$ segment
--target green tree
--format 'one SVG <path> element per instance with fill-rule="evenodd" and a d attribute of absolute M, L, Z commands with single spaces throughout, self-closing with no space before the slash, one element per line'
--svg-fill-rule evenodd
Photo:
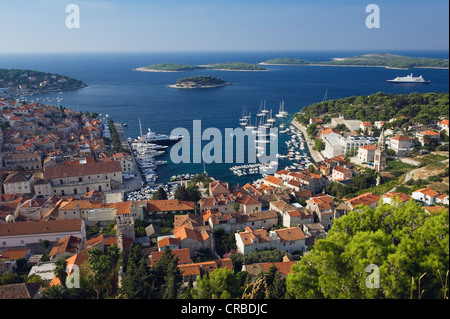
<path fill-rule="evenodd" d="M 157 264 L 156 269 L 157 282 L 162 284 L 161 285 L 160 297 L 166 299 L 176 299 L 178 295 L 182 282 L 182 275 L 178 267 L 178 257 L 176 259 L 168 245 L 166 246 L 163 254 Z"/>
<path fill-rule="evenodd" d="M 168 199 L 166 191 L 161 187 L 159 187 L 157 191 L 153 194 L 152 199 L 153 200 L 166 200 Z"/>
<path fill-rule="evenodd" d="M 444 274 L 448 271 L 449 257 L 449 235 L 448 231 L 449 219 L 448 211 L 443 211 L 432 215 L 426 214 L 422 206 L 411 201 L 403 205 L 399 203 L 379 205 L 375 210 L 366 206 L 360 207 L 335 221 L 333 227 L 326 238 L 318 240 L 310 254 L 303 257 L 292 269 L 286 280 L 287 290 L 294 298 L 325 298 L 338 299 L 342 298 L 361 299 L 385 298 L 400 299 L 409 298 L 411 293 L 411 278 L 416 278 L 416 282 L 424 273 L 428 274 L 421 280 L 421 287 L 424 291 L 423 298 L 441 298 L 443 294 L 439 273 Z M 369 265 L 376 265 L 379 270 L 380 289 L 370 288 L 365 284 L 369 274 L 365 271 Z"/>
<path fill-rule="evenodd" d="M 181 185 L 177 187 L 174 194 L 174 198 L 181 201 L 187 201 L 188 199 L 188 194 L 186 188 L 186 186 L 182 185 Z"/>
<path fill-rule="evenodd" d="M 232 208 L 235 213 L 238 213 L 240 211 L 241 207 L 239 203 L 238 202 L 234 202 L 236 203 L 233 203 Z"/>
<path fill-rule="evenodd" d="M 128 258 L 126 264 L 126 269 L 122 283 L 121 291 L 121 295 L 125 296 L 130 299 L 146 299 L 151 297 L 152 285 L 151 274 L 150 270 L 146 264 L 145 259 L 141 256 L 139 251 L 140 247 L 137 245 L 132 245 L 130 248 Z"/>
<path fill-rule="evenodd" d="M 67 269 L 67 263 L 65 258 L 58 258 L 55 263 L 55 267 L 53 271 L 55 275 L 60 281 L 62 286 L 65 287 L 66 287 L 66 279 L 68 275 L 67 272 L 66 267 Z"/>
<path fill-rule="evenodd" d="M 197 289 L 195 292 L 195 297 L 198 299 L 216 299 L 225 298 L 227 299 L 240 297 L 241 292 L 240 285 L 240 281 L 233 271 L 226 268 L 217 268 L 212 272 L 202 277 L 197 279 Z"/>

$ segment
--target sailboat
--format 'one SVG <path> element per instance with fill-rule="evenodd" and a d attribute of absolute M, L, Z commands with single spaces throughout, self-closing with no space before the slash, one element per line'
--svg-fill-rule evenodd
<path fill-rule="evenodd" d="M 276 119 L 272 117 L 272 110 L 270 110 L 270 115 L 268 119 L 267 120 L 267 124 L 271 125 L 269 126 L 271 127 L 276 123 Z"/>
<path fill-rule="evenodd" d="M 284 102 L 283 100 L 280 104 L 280 108 L 278 114 L 277 112 L 276 117 L 280 118 L 284 118 L 288 116 L 288 111 L 287 113 L 284 109 Z"/>
<path fill-rule="evenodd" d="M 257 127 L 254 125 L 252 125 L 251 114 L 252 113 L 250 113 L 248 122 L 246 126 L 245 127 L 246 130 L 251 130 L 253 134 L 254 132 L 256 135 L 256 131 Z"/>
<path fill-rule="evenodd" d="M 244 107 L 242 116 L 239 121 L 240 125 L 242 126 L 246 126 L 248 124 L 249 118 L 247 115 L 246 110 L 246 108 Z"/>
<path fill-rule="evenodd" d="M 328 96 L 328 90 L 327 88 L 323 98 L 322 103 L 326 101 L 328 97 L 327 94 Z"/>

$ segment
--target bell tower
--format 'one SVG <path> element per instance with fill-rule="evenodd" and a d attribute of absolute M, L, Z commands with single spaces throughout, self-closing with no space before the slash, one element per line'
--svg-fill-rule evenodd
<path fill-rule="evenodd" d="M 386 151 L 385 142 L 384 129 L 383 129 L 380 136 L 378 143 L 377 149 L 375 150 L 374 163 L 375 169 L 377 172 L 381 172 L 385 170 L 386 168 Z"/>

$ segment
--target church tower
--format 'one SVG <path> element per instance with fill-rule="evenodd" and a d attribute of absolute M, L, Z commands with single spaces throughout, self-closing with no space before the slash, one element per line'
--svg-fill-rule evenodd
<path fill-rule="evenodd" d="M 380 136 L 378 143 L 377 149 L 375 151 L 374 163 L 375 169 L 377 172 L 381 172 L 385 170 L 386 168 L 386 151 L 385 142 L 384 129 L 383 129 Z"/>

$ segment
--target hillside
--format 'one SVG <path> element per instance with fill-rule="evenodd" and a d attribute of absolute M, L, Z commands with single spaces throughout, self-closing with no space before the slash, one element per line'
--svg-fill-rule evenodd
<path fill-rule="evenodd" d="M 337 117 L 341 115 L 348 119 L 355 119 L 363 121 L 388 121 L 393 118 L 403 116 L 412 121 L 423 124 L 428 124 L 441 116 L 448 116 L 449 104 L 449 93 L 417 93 L 398 95 L 379 92 L 375 94 L 366 96 L 354 96 L 336 100 L 330 100 L 323 102 L 313 104 L 303 108 L 301 113 L 296 114 L 296 118 L 302 123 L 309 123 L 310 118 L 327 118 Z"/>
<path fill-rule="evenodd" d="M 0 87 L 9 88 L 12 93 L 29 93 L 36 92 L 61 91 L 75 89 L 87 86 L 83 81 L 75 79 L 71 77 L 63 75 L 37 71 L 24 69 L 6 69 L 0 68 Z"/>
<path fill-rule="evenodd" d="M 218 63 L 203 65 L 190 65 L 175 63 L 163 63 L 155 64 L 144 67 L 133 69 L 136 71 L 162 72 L 181 72 L 186 71 L 201 70 L 205 69 L 210 70 L 215 70 L 238 71 L 263 71 L 268 70 L 260 65 L 247 63 L 237 62 L 228 62 L 226 63 Z"/>
<path fill-rule="evenodd" d="M 376 67 L 399 68 L 449 68 L 449 59 L 421 58 L 412 57 L 381 53 L 373 53 L 359 56 L 335 58 L 330 61 L 314 62 L 290 58 L 280 58 L 266 61 L 260 64 L 267 65 L 312 65 L 335 66 L 363 66 Z"/>

